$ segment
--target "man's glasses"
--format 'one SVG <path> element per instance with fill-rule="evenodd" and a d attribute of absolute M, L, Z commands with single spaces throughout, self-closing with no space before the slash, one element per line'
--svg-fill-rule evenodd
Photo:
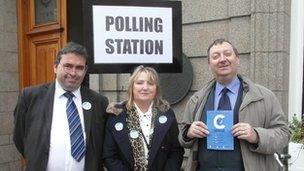
<path fill-rule="evenodd" d="M 87 66 L 83 66 L 81 65 L 75 66 L 71 64 L 65 63 L 67 64 L 58 63 L 62 66 L 63 70 L 67 73 L 70 74 L 75 71 L 75 72 L 77 75 L 81 75 L 85 73 L 84 72 L 87 70 Z"/>

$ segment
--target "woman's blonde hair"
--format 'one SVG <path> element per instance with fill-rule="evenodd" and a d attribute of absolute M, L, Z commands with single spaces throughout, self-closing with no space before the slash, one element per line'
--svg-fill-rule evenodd
<path fill-rule="evenodd" d="M 128 99 L 127 104 L 126 106 L 128 110 L 132 109 L 134 106 L 134 96 L 133 91 L 134 83 L 138 78 L 141 73 L 147 73 L 150 81 L 156 85 L 156 94 L 154 100 L 154 107 L 156 107 L 160 110 L 162 111 L 166 111 L 168 110 L 170 106 L 168 102 L 162 98 L 159 81 L 159 78 L 157 73 L 154 68 L 148 67 L 144 67 L 143 65 L 139 65 L 141 66 L 136 67 L 134 71 L 129 79 L 128 92 Z"/>

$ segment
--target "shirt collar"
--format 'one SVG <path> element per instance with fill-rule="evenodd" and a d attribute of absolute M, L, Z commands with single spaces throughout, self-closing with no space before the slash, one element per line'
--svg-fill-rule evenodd
<path fill-rule="evenodd" d="M 236 94 L 237 94 L 239 88 L 240 82 L 239 78 L 236 75 L 235 78 L 227 85 L 226 86 L 221 84 L 218 82 L 216 82 L 216 91 L 218 96 L 219 96 L 223 88 L 227 87 L 231 93 Z"/>
<path fill-rule="evenodd" d="M 66 92 L 66 89 L 65 91 L 56 79 L 55 84 L 55 97 L 58 98 L 62 97 L 65 92 Z M 81 96 L 80 91 L 80 87 L 78 88 L 74 91 L 72 91 L 72 92 L 76 98 L 80 98 Z"/>
<path fill-rule="evenodd" d="M 148 111 L 144 113 L 144 111 L 143 113 L 134 101 L 134 104 L 139 115 L 140 116 L 146 114 L 146 115 L 150 115 L 151 114 L 152 116 L 152 111 L 153 101 L 149 107 Z"/>

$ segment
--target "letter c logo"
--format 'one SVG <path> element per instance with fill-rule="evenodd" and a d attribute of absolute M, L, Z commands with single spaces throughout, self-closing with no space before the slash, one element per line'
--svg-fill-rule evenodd
<path fill-rule="evenodd" d="M 223 119 L 226 117 L 222 114 L 218 114 L 220 115 L 216 115 L 213 120 L 214 127 L 217 129 L 224 129 L 225 127 L 225 125 L 223 125 Z"/>

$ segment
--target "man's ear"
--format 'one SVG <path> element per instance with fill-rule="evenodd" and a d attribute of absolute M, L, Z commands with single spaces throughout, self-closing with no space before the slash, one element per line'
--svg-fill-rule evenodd
<path fill-rule="evenodd" d="M 54 63 L 53 68 L 55 74 L 57 74 L 58 64 L 56 63 Z"/>
<path fill-rule="evenodd" d="M 237 56 L 237 61 L 238 67 L 240 64 L 240 58 L 241 57 Z"/>

